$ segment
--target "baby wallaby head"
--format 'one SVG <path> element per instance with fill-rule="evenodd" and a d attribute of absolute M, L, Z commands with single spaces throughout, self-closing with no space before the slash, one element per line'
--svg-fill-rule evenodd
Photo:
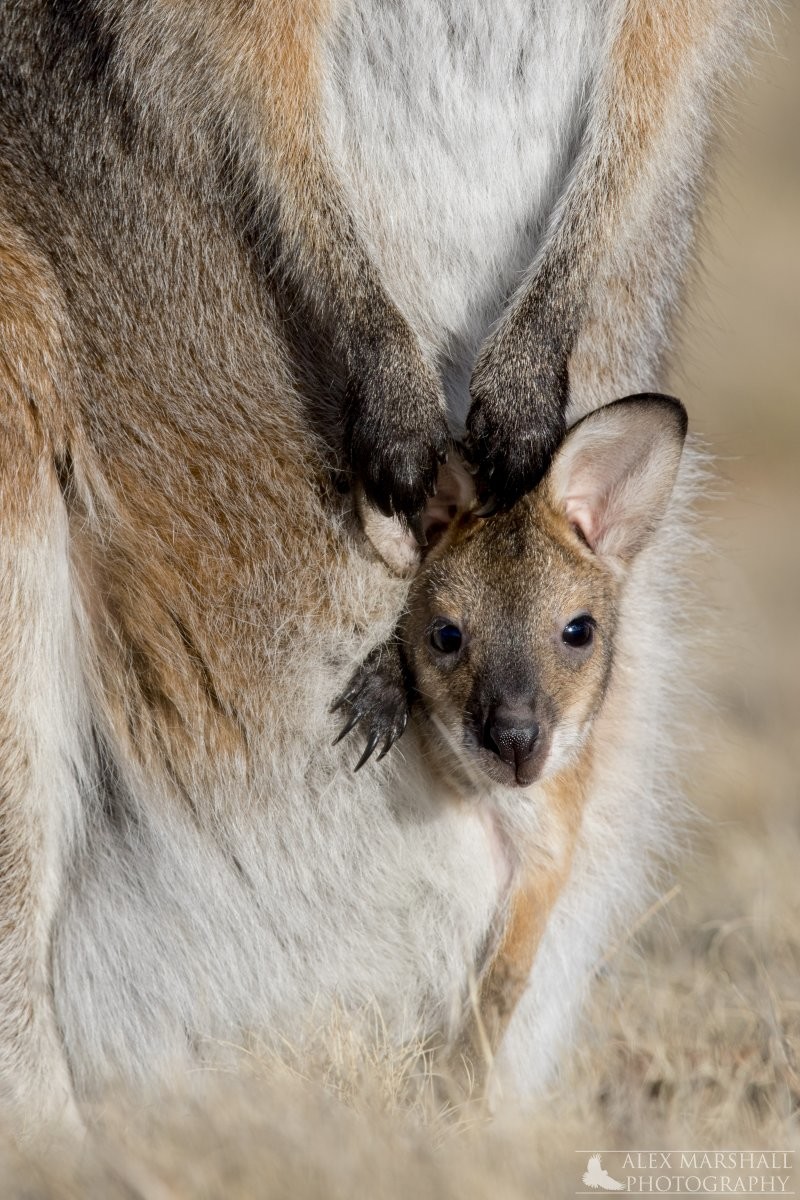
<path fill-rule="evenodd" d="M 540 485 L 508 511 L 484 519 L 476 515 L 470 476 L 456 463 L 442 469 L 438 493 L 423 518 L 428 538 L 401 627 L 402 646 L 421 702 L 446 745 L 466 770 L 477 769 L 496 783 L 523 787 L 560 770 L 581 747 L 602 702 L 612 668 L 621 594 L 627 570 L 664 515 L 674 485 L 686 430 L 686 410 L 673 399 L 648 395 L 615 402 L 587 416 L 568 432 Z"/>

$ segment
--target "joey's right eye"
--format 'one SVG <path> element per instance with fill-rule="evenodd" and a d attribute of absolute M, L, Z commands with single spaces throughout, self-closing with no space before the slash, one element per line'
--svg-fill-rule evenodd
<path fill-rule="evenodd" d="M 440 653 L 449 655 L 455 653 L 461 648 L 463 637 L 461 630 L 453 623 L 442 621 L 436 623 L 431 631 L 430 637 L 431 645 Z"/>
<path fill-rule="evenodd" d="M 580 648 L 588 646 L 594 637 L 595 621 L 591 616 L 585 614 L 573 618 L 564 628 L 561 635 L 564 643 L 573 648 Z"/>

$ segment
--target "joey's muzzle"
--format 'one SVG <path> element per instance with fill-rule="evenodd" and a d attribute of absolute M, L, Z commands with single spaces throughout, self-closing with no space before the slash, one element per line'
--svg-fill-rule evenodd
<path fill-rule="evenodd" d="M 526 706 L 510 706 L 499 704 L 490 709 L 483 724 L 482 737 L 483 748 L 493 754 L 513 771 L 515 782 L 523 785 L 532 782 L 538 772 L 541 744 L 541 729 L 532 709 Z"/>

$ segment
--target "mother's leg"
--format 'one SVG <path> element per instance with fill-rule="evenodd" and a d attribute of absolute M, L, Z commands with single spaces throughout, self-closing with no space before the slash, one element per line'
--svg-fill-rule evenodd
<path fill-rule="evenodd" d="M 69 463 L 60 446 L 58 400 L 65 381 L 58 307 L 44 267 L 14 231 L 0 228 L 0 1099 L 16 1128 L 24 1132 L 49 1120 L 78 1119 L 54 1013 L 50 969 L 50 930 L 63 893 L 66 851 L 79 822 L 83 706 L 68 552 L 67 513 L 61 486 L 68 486 Z"/>

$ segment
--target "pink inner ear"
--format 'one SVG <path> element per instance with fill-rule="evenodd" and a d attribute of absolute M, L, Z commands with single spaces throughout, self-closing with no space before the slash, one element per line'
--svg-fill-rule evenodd
<path fill-rule="evenodd" d="M 589 497 L 585 495 L 581 496 L 568 496 L 565 501 L 565 511 L 568 519 L 579 535 L 590 548 L 594 549 L 599 539 L 600 531 L 600 523 L 598 519 L 598 514 Z"/>
<path fill-rule="evenodd" d="M 437 483 L 437 494 L 430 498 L 422 515 L 422 525 L 429 544 L 434 544 L 448 528 L 461 512 L 465 511 L 474 500 L 474 480 L 455 456 L 451 456 L 450 460 L 440 468 Z"/>

